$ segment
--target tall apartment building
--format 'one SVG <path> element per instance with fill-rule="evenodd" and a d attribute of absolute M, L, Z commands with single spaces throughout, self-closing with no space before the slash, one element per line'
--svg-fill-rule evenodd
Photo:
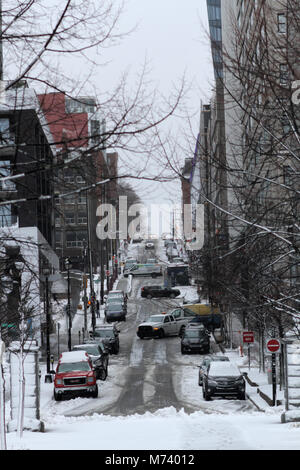
<path fill-rule="evenodd" d="M 45 321 L 41 307 L 43 300 L 45 301 L 45 285 L 40 279 L 46 268 L 51 273 L 59 271 L 59 262 L 54 250 L 54 206 L 53 169 L 54 159 L 51 135 L 44 116 L 40 111 L 37 95 L 24 81 L 4 93 L 0 107 L 0 179 L 0 241 L 1 263 L 1 287 L 0 291 L 1 303 L 0 314 L 1 328 L 8 323 L 19 325 L 21 298 L 24 303 L 24 287 L 29 283 L 26 293 L 26 300 L 31 299 L 31 316 L 28 309 L 24 319 L 30 321 L 30 331 L 34 332 L 35 338 L 41 343 L 41 327 Z M 3 295 L 7 289 L 11 291 L 7 295 L 7 305 L 3 299 Z M 2 337 L 7 338 L 7 331 L 2 330 Z M 18 271 L 17 265 L 24 265 Z"/>
<path fill-rule="evenodd" d="M 299 277 L 299 229 L 296 221 L 299 217 L 299 199 L 297 195 L 299 188 L 299 110 L 292 102 L 291 83 L 299 77 L 299 4 L 293 0 L 252 0 L 223 0 L 221 4 L 222 22 L 222 39 L 226 148 L 226 162 L 230 244 L 228 272 L 231 284 L 226 287 L 237 295 L 231 295 L 231 305 L 239 307 L 249 319 L 253 314 L 253 305 L 257 305 L 256 312 L 275 318 L 282 328 L 282 316 L 275 316 L 280 304 L 291 311 L 293 302 L 285 300 L 295 298 Z"/>
<path fill-rule="evenodd" d="M 96 233 L 96 228 L 98 221 L 96 214 L 97 207 L 101 202 L 116 201 L 116 180 L 104 185 L 92 186 L 110 176 L 117 176 L 117 153 L 106 153 L 105 144 L 101 142 L 101 138 L 104 134 L 105 123 L 97 110 L 95 99 L 91 97 L 78 97 L 74 99 L 67 97 L 64 93 L 58 92 L 38 96 L 53 137 L 58 165 L 55 177 L 56 209 L 55 219 L 56 239 L 56 250 L 61 260 L 62 269 L 65 258 L 69 258 L 74 269 L 87 270 L 89 265 L 92 272 L 97 272 L 101 264 L 101 255 L 102 245 Z M 107 246 L 107 258 L 111 255 L 112 248 Z"/>

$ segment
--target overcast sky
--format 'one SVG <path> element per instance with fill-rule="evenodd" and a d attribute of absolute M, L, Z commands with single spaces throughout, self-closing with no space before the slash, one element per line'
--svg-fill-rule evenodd
<path fill-rule="evenodd" d="M 133 71 L 141 68 L 146 56 L 151 69 L 150 78 L 156 83 L 159 90 L 166 93 L 171 89 L 174 83 L 179 81 L 184 73 L 187 80 L 192 86 L 188 96 L 188 104 L 190 112 L 194 115 L 192 122 L 194 134 L 198 132 L 200 107 L 201 100 L 205 103 L 209 101 L 213 84 L 213 74 L 211 62 L 211 53 L 207 35 L 208 26 L 206 0 L 188 0 L 184 2 L 180 0 L 127 0 L 120 24 L 120 30 L 128 30 L 136 25 L 136 29 L 116 47 L 108 50 L 107 58 L 111 61 L 102 74 L 100 82 L 107 87 L 110 81 L 116 80 L 120 73 L 128 67 L 131 67 L 131 77 L 135 77 Z M 138 184 L 132 180 L 131 184 L 135 186 L 145 203 L 157 203 L 163 201 L 167 203 L 176 199 L 180 203 L 180 185 L 171 183 L 153 183 L 142 182 Z M 192 157 L 190 149 L 186 149 L 186 154 L 182 153 L 182 164 L 185 157 Z M 173 119 L 172 125 L 176 125 Z M 181 121 L 180 126 L 185 125 Z M 183 137 L 181 142 L 184 146 Z"/>

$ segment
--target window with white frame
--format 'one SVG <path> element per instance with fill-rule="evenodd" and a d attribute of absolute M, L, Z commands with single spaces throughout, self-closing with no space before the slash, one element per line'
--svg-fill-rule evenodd
<path fill-rule="evenodd" d="M 286 33 L 287 31 L 287 18 L 285 13 L 279 13 L 277 16 L 277 22 L 278 32 L 281 33 Z"/>

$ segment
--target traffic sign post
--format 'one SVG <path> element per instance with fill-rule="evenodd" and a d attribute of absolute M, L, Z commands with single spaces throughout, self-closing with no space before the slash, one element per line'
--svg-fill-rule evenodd
<path fill-rule="evenodd" d="M 280 341 L 274 338 L 267 341 L 267 349 L 271 354 L 271 360 L 272 380 L 272 406 L 276 406 L 276 353 L 280 353 Z"/>
<path fill-rule="evenodd" d="M 250 371 L 250 363 L 251 365 L 250 356 L 250 344 L 253 344 L 254 342 L 254 332 L 252 331 L 243 331 L 243 343 L 247 343 L 248 345 L 248 367 Z"/>

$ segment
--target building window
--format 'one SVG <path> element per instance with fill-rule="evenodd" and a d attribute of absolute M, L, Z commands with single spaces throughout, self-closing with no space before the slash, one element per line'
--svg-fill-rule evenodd
<path fill-rule="evenodd" d="M 11 226 L 12 224 L 12 218 L 11 205 L 9 204 L 1 206 L 0 207 L 0 226 L 3 227 Z"/>
<path fill-rule="evenodd" d="M 285 86 L 288 84 L 289 73 L 288 72 L 288 68 L 287 64 L 280 64 L 279 67 L 279 73 L 280 85 Z"/>
<path fill-rule="evenodd" d="M 78 196 L 78 203 L 81 204 L 86 204 L 86 195 L 82 193 L 81 192 Z"/>
<path fill-rule="evenodd" d="M 67 248 L 72 248 L 83 247 L 84 243 L 87 239 L 87 233 L 84 231 L 77 231 L 79 232 L 73 231 L 67 231 L 66 234 L 66 244 Z"/>
<path fill-rule="evenodd" d="M 85 180 L 82 175 L 78 175 L 77 177 L 76 175 L 76 182 L 79 183 L 85 183 Z"/>
<path fill-rule="evenodd" d="M 65 214 L 65 218 L 66 224 L 70 225 L 71 224 L 75 224 L 75 214 L 71 212 L 66 212 Z"/>
<path fill-rule="evenodd" d="M 64 203 L 67 204 L 74 204 L 75 202 L 75 197 L 77 197 L 73 194 L 69 194 L 71 195 L 67 195 L 63 197 Z"/>
<path fill-rule="evenodd" d="M 77 221 L 78 219 L 78 224 L 87 224 L 87 217 L 86 213 L 82 212 L 79 212 L 78 215 Z"/>
<path fill-rule="evenodd" d="M 281 13 L 277 15 L 278 32 L 281 33 L 286 33 L 287 31 L 287 20 L 286 15 L 285 13 Z"/>
<path fill-rule="evenodd" d="M 55 240 L 56 246 L 61 246 L 61 232 L 57 232 L 56 230 L 55 236 Z"/>
<path fill-rule="evenodd" d="M 11 162 L 9 161 L 0 161 L 0 178 L 4 178 L 10 176 L 11 174 Z M 0 181 L 0 190 L 5 191 L 15 191 L 16 187 L 15 183 L 11 180 L 6 180 L 4 181 Z"/>

